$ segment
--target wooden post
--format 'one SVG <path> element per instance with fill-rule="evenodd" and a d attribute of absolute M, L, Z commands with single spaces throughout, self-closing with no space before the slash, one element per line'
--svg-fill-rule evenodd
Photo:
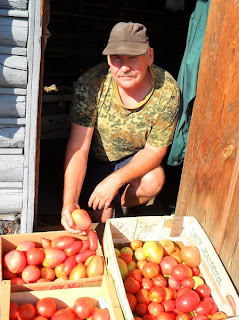
<path fill-rule="evenodd" d="M 239 219 L 238 211 L 239 195 L 239 100 L 238 96 L 239 90 L 239 52 L 238 48 L 239 38 L 239 4 L 237 0 L 211 0 L 200 66 L 196 99 L 194 106 L 188 142 L 176 208 L 176 215 L 191 215 L 196 217 L 208 235 L 238 290 L 239 288 L 239 279 L 237 272 L 239 261 L 238 231 Z"/>

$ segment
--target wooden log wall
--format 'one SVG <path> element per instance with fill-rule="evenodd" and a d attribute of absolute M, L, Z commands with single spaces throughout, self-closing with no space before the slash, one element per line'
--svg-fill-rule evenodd
<path fill-rule="evenodd" d="M 239 10 L 239 4 L 237 0 L 212 0 L 210 6 L 200 65 L 197 92 L 190 128 L 189 136 L 176 209 L 176 215 L 191 215 L 196 217 L 206 232 L 213 244 L 236 287 L 239 292 L 238 266 L 239 262 L 239 235 L 238 231 L 239 219 L 238 211 L 239 187 L 239 102 L 238 98 L 239 86 L 239 52 L 238 48 L 239 38 L 239 26 L 238 22 Z"/>
<path fill-rule="evenodd" d="M 26 118 L 26 101 L 28 73 L 27 48 L 28 30 L 29 26 L 28 17 L 28 0 L 0 0 L 0 214 L 12 215 L 21 213 L 23 202 L 24 159 L 24 149 Z"/>

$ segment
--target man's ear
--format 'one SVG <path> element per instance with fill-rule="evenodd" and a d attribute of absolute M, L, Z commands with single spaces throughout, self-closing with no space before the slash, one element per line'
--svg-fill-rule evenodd
<path fill-rule="evenodd" d="M 149 49 L 149 55 L 148 53 L 149 59 L 149 63 L 148 64 L 149 66 L 153 64 L 154 60 L 154 49 L 152 48 Z"/>
<path fill-rule="evenodd" d="M 107 60 L 109 66 L 110 64 L 110 55 L 107 55 Z"/>

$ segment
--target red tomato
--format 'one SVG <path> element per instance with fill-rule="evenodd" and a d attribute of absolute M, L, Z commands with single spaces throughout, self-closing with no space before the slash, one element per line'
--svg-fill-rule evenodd
<path fill-rule="evenodd" d="M 73 256 L 80 252 L 83 246 L 83 241 L 79 240 L 80 241 L 75 241 L 68 245 L 65 249 L 66 250 L 64 250 L 67 256 Z"/>
<path fill-rule="evenodd" d="M 2 272 L 3 279 L 6 280 L 10 280 L 17 277 L 17 274 L 10 272 L 8 269 L 4 268 Z"/>
<path fill-rule="evenodd" d="M 192 289 L 194 288 L 195 282 L 193 278 L 187 278 L 183 280 L 182 279 L 181 284 L 184 288 L 185 287 Z"/>
<path fill-rule="evenodd" d="M 164 312 L 160 313 L 157 317 L 156 315 L 155 320 L 175 320 L 176 318 L 176 317 L 173 313 L 169 312 Z"/>
<path fill-rule="evenodd" d="M 128 292 L 126 292 L 127 299 L 129 303 L 131 311 L 134 312 L 135 308 L 137 304 L 137 300 L 134 294 L 132 294 Z"/>
<path fill-rule="evenodd" d="M 207 284 L 203 284 L 198 286 L 197 287 L 195 290 L 198 294 L 201 299 L 206 297 L 210 297 L 211 295 L 211 291 L 210 287 Z"/>
<path fill-rule="evenodd" d="M 39 315 L 50 318 L 50 317 L 54 316 L 53 315 L 56 311 L 56 305 L 54 299 L 49 297 L 45 297 L 47 298 L 42 298 L 37 302 L 35 307 L 36 309 L 37 315 Z"/>
<path fill-rule="evenodd" d="M 192 314 L 190 313 L 179 312 L 176 317 L 176 320 L 191 320 L 192 318 Z"/>
<path fill-rule="evenodd" d="M 170 276 L 168 280 L 168 284 L 169 288 L 174 288 L 172 289 L 178 290 L 181 286 L 181 281 L 177 279 L 176 279 L 172 276 Z"/>
<path fill-rule="evenodd" d="M 70 236 L 59 236 L 52 240 L 51 245 L 52 248 L 56 248 L 60 249 L 65 250 L 65 248 L 77 240 L 74 237 Z"/>
<path fill-rule="evenodd" d="M 178 264 L 173 267 L 171 275 L 177 280 L 181 280 L 180 281 L 190 277 L 192 277 L 192 269 L 188 266 L 184 264 Z"/>
<path fill-rule="evenodd" d="M 83 231 L 86 231 L 90 229 L 92 225 L 92 221 L 89 215 L 86 210 L 80 209 L 75 209 L 72 213 L 72 218 L 74 222 L 73 228 Z"/>
<path fill-rule="evenodd" d="M 89 278 L 103 275 L 104 271 L 104 262 L 103 257 L 98 255 L 94 255 L 87 266 L 86 272 L 87 270 L 87 275 Z"/>
<path fill-rule="evenodd" d="M 25 251 L 25 252 L 32 248 L 35 248 L 36 247 L 36 243 L 33 241 L 23 241 L 21 242 L 20 242 L 18 246 L 17 245 L 16 250 L 21 251 Z"/>
<path fill-rule="evenodd" d="M 134 278 L 136 280 L 141 283 L 142 281 L 142 274 L 140 270 L 136 269 L 135 269 L 131 271 L 130 271 L 127 276 L 128 277 Z M 150 280 L 149 278 L 148 280 Z"/>
<path fill-rule="evenodd" d="M 197 307 L 194 311 L 195 311 L 196 315 L 203 315 L 205 316 L 211 313 L 213 309 L 213 304 L 209 301 L 201 301 Z"/>
<path fill-rule="evenodd" d="M 192 320 L 208 320 L 209 318 L 207 316 L 203 315 L 197 315 L 193 317 Z"/>
<path fill-rule="evenodd" d="M 47 249 L 47 248 L 51 248 L 51 240 L 47 239 L 42 237 L 43 238 L 40 238 L 41 243 L 42 247 L 42 248 Z"/>
<path fill-rule="evenodd" d="M 216 302 L 215 304 L 215 300 L 211 297 L 206 297 L 202 300 L 206 301 L 210 301 L 212 303 L 213 307 L 213 309 L 210 314 L 212 315 L 217 312 L 218 312 L 218 308 Z"/>
<path fill-rule="evenodd" d="M 76 261 L 79 265 L 79 263 L 84 263 L 87 259 L 89 257 L 93 255 L 96 255 L 96 251 L 94 250 L 89 249 L 85 249 L 85 250 L 79 253 L 75 256 Z"/>
<path fill-rule="evenodd" d="M 28 265 L 22 272 L 22 279 L 27 283 L 33 283 L 37 281 L 40 277 L 41 273 L 39 268 L 37 266 L 33 265 Z"/>
<path fill-rule="evenodd" d="M 51 318 L 51 320 L 74 320 L 75 318 L 74 314 L 73 313 L 70 309 L 61 309 L 57 311 L 56 311 Z"/>
<path fill-rule="evenodd" d="M 74 303 L 74 311 L 77 315 L 79 318 L 84 319 L 91 317 L 93 313 L 95 307 L 97 306 L 98 302 L 97 300 L 90 297 L 81 297 L 77 299 L 76 299 Z"/>
<path fill-rule="evenodd" d="M 165 300 L 162 302 L 162 306 L 164 307 L 165 312 L 169 312 L 173 311 L 176 307 L 176 304 L 174 300 Z"/>
<path fill-rule="evenodd" d="M 11 302 L 10 303 L 10 315 L 9 320 L 16 320 L 17 318 L 19 306 L 17 303 Z"/>
<path fill-rule="evenodd" d="M 151 302 L 149 298 L 149 291 L 147 289 L 141 288 L 136 294 L 136 298 L 138 303 L 143 303 L 148 305 Z"/>
<path fill-rule="evenodd" d="M 11 281 L 11 285 L 16 285 L 23 284 L 27 283 L 22 279 L 23 278 L 17 277 L 10 280 Z"/>
<path fill-rule="evenodd" d="M 155 320 L 155 319 L 152 315 L 148 314 L 146 315 L 145 315 L 142 317 L 142 320 Z M 138 320 L 136 319 L 141 320 L 141 318 L 138 317 L 133 320 Z"/>
<path fill-rule="evenodd" d="M 128 264 L 132 261 L 132 257 L 133 258 L 131 254 L 127 252 L 124 252 L 120 254 L 119 258 L 123 259 L 126 263 L 127 264 Z"/>
<path fill-rule="evenodd" d="M 134 294 L 138 292 L 140 288 L 140 284 L 137 280 L 133 279 L 135 278 L 127 277 L 124 283 L 124 285 L 125 291 L 130 293 Z"/>
<path fill-rule="evenodd" d="M 192 268 L 197 267 L 199 266 L 201 258 L 200 257 L 200 253 L 196 246 L 183 246 L 185 247 L 181 248 L 180 255 L 181 258 L 184 263 Z"/>
<path fill-rule="evenodd" d="M 29 303 L 25 303 L 21 305 L 18 310 L 18 320 L 31 320 L 35 317 L 36 313 L 35 309 L 33 305 Z"/>
<path fill-rule="evenodd" d="M 162 274 L 167 275 L 171 275 L 172 271 L 172 269 L 177 263 L 178 265 L 178 263 L 175 258 L 174 258 L 171 256 L 165 256 L 160 263 L 160 266 Z"/>
<path fill-rule="evenodd" d="M 37 316 L 36 318 L 35 316 L 33 320 L 47 320 L 49 319 L 43 316 Z"/>
<path fill-rule="evenodd" d="M 30 248 L 26 253 L 27 264 L 30 265 L 37 265 L 41 264 L 44 259 L 45 255 L 44 251 L 39 248 Z"/>
<path fill-rule="evenodd" d="M 200 275 L 200 271 L 199 267 L 194 267 L 196 268 L 192 268 L 193 276 L 199 276 Z"/>
<path fill-rule="evenodd" d="M 53 268 L 47 267 L 41 267 L 40 270 L 40 277 L 50 281 L 53 281 L 55 278 L 55 270 Z"/>
<path fill-rule="evenodd" d="M 149 289 L 149 298 L 151 302 L 155 302 L 160 303 L 165 300 L 166 294 L 165 290 L 164 289 L 164 288 L 157 287 L 153 287 L 150 291 Z"/>
<path fill-rule="evenodd" d="M 175 300 L 176 298 L 176 290 L 172 288 L 165 287 L 164 289 L 166 293 L 165 301 L 166 300 L 172 300 L 170 299 Z"/>
<path fill-rule="evenodd" d="M 97 310 L 93 312 L 91 319 L 92 320 L 110 320 L 110 313 L 109 313 L 108 309 L 104 308 L 105 309 L 97 309 Z"/>
<path fill-rule="evenodd" d="M 164 312 L 164 307 L 162 306 L 163 305 L 155 302 L 151 302 L 148 306 L 148 310 L 149 314 L 153 316 L 154 317 L 155 317 L 161 313 Z"/>
<path fill-rule="evenodd" d="M 155 262 L 147 262 L 143 267 L 141 271 L 142 271 L 142 275 L 146 278 L 152 278 L 158 275 L 160 270 L 159 265 Z"/>
<path fill-rule="evenodd" d="M 152 279 L 154 286 L 161 287 L 166 287 L 167 285 L 167 281 L 162 274 L 161 274 L 157 275 L 158 276 L 152 278 Z"/>
<path fill-rule="evenodd" d="M 176 308 L 180 311 L 186 312 L 190 312 L 196 309 L 199 304 L 200 300 L 200 297 L 194 290 L 188 289 L 186 291 L 182 293 L 179 297 L 176 298 Z"/>
<path fill-rule="evenodd" d="M 87 240 L 89 244 L 89 249 L 93 250 L 97 250 L 98 246 L 98 240 L 99 242 L 97 234 L 94 230 L 89 230 L 87 234 Z"/>
<path fill-rule="evenodd" d="M 73 268 L 77 265 L 76 261 L 75 256 L 71 256 L 69 257 L 64 261 L 62 269 L 62 272 L 64 276 L 68 276 L 71 272 Z"/>
<path fill-rule="evenodd" d="M 42 264 L 45 267 L 49 267 L 54 268 L 58 265 L 64 262 L 67 257 L 64 251 L 58 248 L 50 248 L 48 249 L 44 249 L 45 253 L 45 257 Z"/>
<path fill-rule="evenodd" d="M 11 272 L 14 273 L 18 273 L 22 272 L 26 265 L 26 258 L 23 252 L 16 250 L 12 250 L 5 254 L 4 257 L 3 262 L 5 267 Z"/>
<path fill-rule="evenodd" d="M 149 290 L 153 288 L 154 286 L 153 280 L 148 278 L 142 278 L 141 285 L 141 287 L 146 289 Z"/>
<path fill-rule="evenodd" d="M 145 304 L 137 304 L 135 309 L 135 313 L 140 316 L 142 317 L 143 316 L 147 314 L 148 312 L 148 306 Z"/>
<path fill-rule="evenodd" d="M 191 289 L 186 287 L 182 287 L 178 289 L 176 293 L 176 298 L 177 298 L 183 293 L 188 290 L 189 290 Z"/>

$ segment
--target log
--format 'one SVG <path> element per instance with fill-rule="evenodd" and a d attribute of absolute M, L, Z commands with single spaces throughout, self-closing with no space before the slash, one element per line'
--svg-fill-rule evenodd
<path fill-rule="evenodd" d="M 23 154 L 23 149 L 21 148 L 0 148 L 0 155 L 8 155 L 12 154 L 10 155 L 17 154 Z"/>
<path fill-rule="evenodd" d="M 0 95 L 0 117 L 25 117 L 26 105 L 26 98 L 25 96 L 9 95 Z"/>
<path fill-rule="evenodd" d="M 0 86 L 11 87 L 26 88 L 27 84 L 27 59 L 26 57 L 18 56 L 14 56 L 10 55 L 0 54 Z"/>
<path fill-rule="evenodd" d="M 1 182 L 22 182 L 23 180 L 23 171 L 24 159 L 24 155 L 1 155 L 0 170 L 0 176 Z"/>
<path fill-rule="evenodd" d="M 0 53 L 3 54 L 15 55 L 26 56 L 27 54 L 27 49 L 25 48 L 14 47 L 8 46 L 0 46 Z"/>
<path fill-rule="evenodd" d="M 0 44 L 3 45 L 19 47 L 26 47 L 27 42 L 28 30 L 28 19 L 20 18 L 4 17 L 0 17 L 0 24 L 1 28 L 0 37 Z"/>
<path fill-rule="evenodd" d="M 0 0 L 0 8 L 13 8 L 21 10 L 26 10 L 28 5 L 28 0 Z"/>
<path fill-rule="evenodd" d="M 18 181 L 19 182 L 0 182 L 0 189 L 22 189 L 23 185 L 23 183 Z"/>
<path fill-rule="evenodd" d="M 25 128 L 21 126 L 15 126 L 10 127 L 8 126 L 0 125 L 0 148 L 23 148 L 24 146 Z"/>
<path fill-rule="evenodd" d="M 10 94 L 8 95 L 22 95 L 26 96 L 26 89 L 20 88 L 12 88 L 0 87 L 0 95 L 6 94 L 6 95 Z"/>
<path fill-rule="evenodd" d="M 0 116 L 0 125 L 25 125 L 26 123 L 26 119 L 24 118 L 1 118 Z"/>
<path fill-rule="evenodd" d="M 0 15 L 3 16 L 17 17 L 20 18 L 27 18 L 28 16 L 28 11 L 18 10 L 12 10 L 4 9 L 0 9 Z"/>
<path fill-rule="evenodd" d="M 0 213 L 21 213 L 22 207 L 22 201 L 23 195 L 22 197 L 23 192 L 22 189 L 0 189 L 0 202 L 1 204 L 0 209 Z"/>

